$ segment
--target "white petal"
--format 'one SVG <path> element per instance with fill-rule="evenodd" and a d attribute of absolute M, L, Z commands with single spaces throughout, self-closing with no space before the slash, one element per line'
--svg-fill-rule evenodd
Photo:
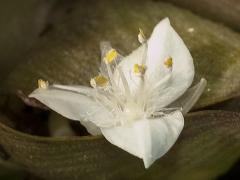
<path fill-rule="evenodd" d="M 168 81 L 168 86 L 163 91 L 162 89 L 160 93 L 156 99 L 159 98 L 162 100 L 158 104 L 158 106 L 164 107 L 172 102 L 182 95 L 192 83 L 194 75 L 194 68 L 193 61 L 191 55 L 189 51 L 182 40 L 179 36 L 171 26 L 168 17 L 159 23 L 155 28 L 149 40 L 148 45 L 148 58 L 146 62 L 147 68 L 146 75 L 146 79 L 148 79 L 150 85 L 155 83 L 159 81 L 163 77 L 166 72 L 166 68 L 164 64 L 166 57 L 171 56 L 173 60 L 172 75 L 171 81 Z"/>
<path fill-rule="evenodd" d="M 176 101 L 169 105 L 169 107 L 181 107 L 182 109 L 182 113 L 184 114 L 188 113 L 200 97 L 202 94 L 207 84 L 207 81 L 203 78 L 202 78 L 199 83 L 194 86 L 190 88 Z"/>
<path fill-rule="evenodd" d="M 93 97 L 95 93 L 95 90 L 93 88 L 85 86 L 78 85 L 70 86 L 65 85 L 53 84 L 52 87 L 62 90 L 71 91 L 82 94 L 87 96 L 91 96 Z"/>
<path fill-rule="evenodd" d="M 151 93 L 147 99 L 154 99 L 156 100 L 160 98 L 160 100 L 156 101 L 158 107 L 163 107 L 169 104 L 175 100 L 182 95 L 191 84 L 194 76 L 194 67 L 192 58 L 187 48 L 182 40 L 179 36 L 171 26 L 168 17 L 159 23 L 154 29 L 152 34 L 148 42 L 146 65 L 147 69 L 144 78 L 145 87 L 149 89 L 153 89 L 157 83 L 168 74 L 169 74 L 169 70 L 164 64 L 165 59 L 170 56 L 173 58 L 173 62 L 172 73 L 170 81 L 166 81 L 167 85 L 163 85 L 168 88 L 159 87 L 159 93 L 153 97 L 151 97 Z M 138 77 L 132 73 L 133 65 L 136 64 L 142 64 L 145 53 L 145 45 L 143 45 L 134 51 L 129 56 L 125 57 L 119 65 L 122 69 L 125 75 L 129 85 L 132 93 L 136 94 L 138 90 L 142 87 L 142 84 Z M 117 71 L 115 74 L 115 79 L 119 78 Z M 122 87 L 121 82 L 120 85 Z"/>
<path fill-rule="evenodd" d="M 90 134 L 94 136 L 99 135 L 101 135 L 102 134 L 100 128 L 93 123 L 94 122 L 88 121 L 80 121 L 80 122 L 87 130 Z"/>
<path fill-rule="evenodd" d="M 184 124 L 184 119 L 180 111 L 176 111 L 172 113 L 160 118 L 152 119 L 143 119 L 135 122 L 130 126 L 122 126 L 110 128 L 101 128 L 102 133 L 109 142 L 138 157 L 143 159 L 145 168 L 147 168 L 156 160 L 165 154 L 174 144 L 183 128 Z"/>
<path fill-rule="evenodd" d="M 81 93 L 73 91 L 73 87 L 61 86 L 65 88 L 61 89 L 59 85 L 58 88 L 52 87 L 51 86 L 46 89 L 37 89 L 28 96 L 34 98 L 35 98 L 53 110 L 66 117 L 70 119 L 79 121 L 88 129 L 89 133 L 96 135 L 100 132 L 98 128 L 94 125 L 106 119 L 111 119 L 111 115 L 107 109 L 100 104 L 95 102 L 95 100 L 88 94 L 83 93 L 85 89 L 83 89 Z M 80 91 L 79 88 L 78 86 L 78 91 Z"/>

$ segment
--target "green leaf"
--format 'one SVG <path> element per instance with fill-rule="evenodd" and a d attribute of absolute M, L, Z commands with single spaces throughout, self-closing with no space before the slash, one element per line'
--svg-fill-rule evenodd
<path fill-rule="evenodd" d="M 34 42 L 36 42 L 40 33 L 43 29 L 46 24 L 48 14 L 55 0 L 43 1 L 39 2 L 38 0 L 26 0 L 24 1 L 13 0 L 9 1 L 0 1 L 0 26 L 1 30 L 0 37 L 0 47 L 1 51 L 0 58 L 0 80 L 4 79 L 9 71 L 19 63 L 22 62 L 26 53 L 31 47 Z"/>
<path fill-rule="evenodd" d="M 0 179 L 7 180 L 23 180 L 25 179 L 27 175 L 26 172 L 25 172 L 20 169 L 18 169 L 14 167 L 8 167 L 11 166 L 7 163 L 3 162 L 0 159 Z"/>
<path fill-rule="evenodd" d="M 129 179 L 208 179 L 212 179 L 217 177 L 227 171 L 231 166 L 240 156 L 240 133 L 239 129 L 240 123 L 240 113 L 236 113 L 223 111 L 204 111 L 189 114 L 186 118 L 184 129 L 178 141 L 169 152 L 155 163 L 146 171 L 141 160 L 112 145 L 101 136 L 95 137 L 66 137 L 52 138 L 33 136 L 16 131 L 1 124 L 0 127 L 0 142 L 10 156 L 12 161 L 21 164 L 23 168 L 37 176 L 48 179 Z"/>
<path fill-rule="evenodd" d="M 219 110 L 219 109 L 227 111 L 240 112 L 240 97 L 235 97 L 237 98 L 234 98 L 224 101 L 220 103 L 214 104 L 216 105 L 209 106 L 201 110 L 207 109 L 210 110 Z"/>
<path fill-rule="evenodd" d="M 239 9 L 240 2 L 235 0 L 210 0 L 212 1 L 206 0 L 201 0 L 203 1 L 195 0 L 190 0 L 192 1 L 186 0 L 167 0 L 165 1 L 170 2 L 185 8 L 192 10 L 192 11 L 210 19 L 220 21 L 226 24 L 239 31 L 240 31 L 240 26 L 239 22 L 240 14 L 240 7 Z M 221 11 L 220 13 L 218 10 L 219 8 Z"/>
<path fill-rule="evenodd" d="M 164 17 L 169 17 L 172 24 L 188 46 L 194 58 L 196 70 L 196 81 L 203 77 L 208 80 L 208 85 L 205 92 L 195 108 L 199 108 L 225 100 L 235 96 L 239 95 L 240 83 L 240 63 L 239 59 L 240 55 L 240 35 L 224 26 L 199 17 L 186 10 L 162 2 L 146 1 L 110 1 L 102 0 L 93 4 L 86 1 L 78 1 L 64 4 L 60 4 L 53 14 L 53 23 L 50 29 L 43 34 L 37 45 L 33 49 L 28 58 L 27 63 L 23 63 L 11 73 L 5 83 L 5 87 L 12 90 L 21 89 L 28 93 L 35 89 L 37 79 L 41 78 L 49 80 L 51 82 L 67 84 L 81 84 L 88 85 L 90 78 L 98 73 L 98 67 L 100 60 L 99 42 L 103 40 L 108 40 L 112 42 L 115 48 L 119 49 L 122 54 L 126 55 L 140 45 L 137 41 L 138 28 L 141 27 L 146 33 L 149 36 L 154 26 Z"/>

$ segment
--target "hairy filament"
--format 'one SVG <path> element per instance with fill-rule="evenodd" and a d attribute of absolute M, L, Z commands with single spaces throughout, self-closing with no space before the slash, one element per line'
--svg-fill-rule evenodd
<path fill-rule="evenodd" d="M 122 71 L 122 70 L 118 65 L 117 69 L 119 73 L 119 75 L 123 84 L 127 98 L 131 97 L 131 94 L 129 86 L 124 74 Z"/>
<path fill-rule="evenodd" d="M 148 44 L 147 41 L 144 45 L 144 50 L 142 58 L 142 64 L 145 65 L 146 64 L 147 56 Z"/>
<path fill-rule="evenodd" d="M 111 70 L 110 64 L 106 64 L 108 75 L 109 79 L 111 83 L 112 87 L 114 90 L 117 89 L 117 86 L 114 80 L 113 75 L 112 68 Z"/>

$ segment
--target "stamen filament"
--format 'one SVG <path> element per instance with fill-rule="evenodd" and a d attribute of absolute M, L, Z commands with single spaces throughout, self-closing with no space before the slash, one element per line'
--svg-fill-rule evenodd
<path fill-rule="evenodd" d="M 122 71 L 120 67 L 117 68 L 117 69 L 119 73 L 119 75 L 122 81 L 125 91 L 127 97 L 130 97 L 131 95 L 130 89 L 128 85 L 128 83 L 123 72 Z"/>
<path fill-rule="evenodd" d="M 112 86 L 115 91 L 117 88 L 117 86 L 113 77 L 113 73 L 111 68 L 109 64 L 106 64 L 108 75 L 109 78 Z"/>
<path fill-rule="evenodd" d="M 96 89 L 98 88 L 94 89 L 96 90 L 96 93 L 95 98 L 96 96 L 95 100 L 96 102 L 102 105 L 108 109 L 112 107 L 114 106 L 112 105 L 114 105 L 112 101 L 108 100 L 106 96 L 102 95 L 100 89 Z"/>
<path fill-rule="evenodd" d="M 146 64 L 147 58 L 148 42 L 147 44 L 147 42 L 143 45 L 144 47 L 144 53 L 142 57 L 142 64 Z"/>

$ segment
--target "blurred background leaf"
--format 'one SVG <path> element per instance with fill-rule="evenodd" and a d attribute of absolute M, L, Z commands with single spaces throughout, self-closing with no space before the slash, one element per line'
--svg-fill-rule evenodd
<path fill-rule="evenodd" d="M 192 10 L 193 12 L 205 17 L 211 19 L 215 21 L 221 22 L 229 26 L 238 31 L 240 31 L 240 25 L 239 21 L 240 15 L 240 4 L 239 0 L 200 0 L 202 1 L 196 0 L 161 0 L 163 1 L 170 2 L 184 8 Z"/>
<path fill-rule="evenodd" d="M 55 7 L 55 13 L 52 14 L 52 20 L 51 28 L 46 32 L 42 36 L 27 58 L 27 62 L 20 65 L 10 74 L 5 82 L 5 88 L 13 90 L 21 89 L 28 93 L 35 89 L 37 79 L 41 78 L 49 80 L 51 82 L 67 84 L 81 84 L 88 85 L 91 77 L 98 73 L 98 66 L 100 59 L 99 42 L 105 40 L 110 40 L 115 48 L 118 48 L 122 54 L 126 55 L 139 46 L 137 39 L 138 27 L 142 27 L 149 36 L 155 24 L 165 17 L 169 17 L 173 26 L 186 43 L 193 56 L 196 69 L 196 74 L 195 79 L 198 80 L 202 77 L 206 78 L 208 82 L 207 88 L 200 101 L 197 103 L 196 108 L 202 107 L 222 101 L 239 95 L 240 83 L 240 63 L 239 59 L 240 55 L 240 35 L 228 28 L 197 16 L 186 10 L 162 2 L 144 1 L 103 1 L 99 2 L 98 1 L 69 1 L 72 3 L 67 3 L 63 1 Z"/>
<path fill-rule="evenodd" d="M 15 165 L 12 164 L 8 162 L 6 162 L 0 159 L 0 179 L 3 180 L 23 180 L 27 177 L 27 173 L 20 168 Z"/>
<path fill-rule="evenodd" d="M 56 0 L 48 0 L 50 1 L 42 0 L 26 0 L 22 1 L 14 0 L 9 0 L 7 1 L 0 1 L 0 26 L 1 30 L 0 37 L 0 47 L 1 51 L 0 56 L 0 65 L 1 69 L 0 74 L 0 79 L 1 81 L 5 78 L 7 73 L 18 64 L 23 60 L 26 54 L 31 47 L 37 40 L 40 33 L 46 25 L 48 20 L 48 15 L 51 8 L 55 1 Z"/>
<path fill-rule="evenodd" d="M 240 114 L 231 112 L 219 111 L 204 111 L 189 114 L 186 118 L 185 127 L 178 141 L 169 152 L 146 171 L 141 160 L 114 146 L 109 143 L 102 137 L 73 137 L 51 138 L 32 136 L 18 132 L 3 125 L 0 125 L 0 142 L 4 147 L 6 152 L 10 155 L 13 162 L 19 162 L 27 170 L 36 176 L 48 179 L 147 179 L 200 179 L 214 179 L 226 172 L 240 157 L 240 133 L 239 129 L 240 123 Z"/>

